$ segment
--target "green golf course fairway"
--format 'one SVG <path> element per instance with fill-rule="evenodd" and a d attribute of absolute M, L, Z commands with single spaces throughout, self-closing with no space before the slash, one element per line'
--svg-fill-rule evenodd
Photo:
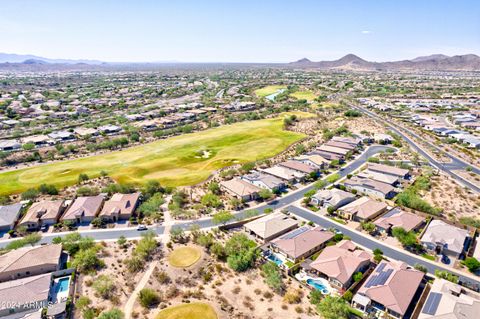
<path fill-rule="evenodd" d="M 214 309 L 209 305 L 205 303 L 196 302 L 192 303 L 181 304 L 176 306 L 169 307 L 159 312 L 155 318 L 156 319 L 217 319 L 218 317 Z"/>
<path fill-rule="evenodd" d="M 274 156 L 293 143 L 303 138 L 303 134 L 283 130 L 283 120 L 285 113 L 277 118 L 242 122 L 194 133 L 174 137 L 122 150 L 84 158 L 52 163 L 0 173 L 0 195 L 19 193 L 44 183 L 51 184 L 61 187 L 72 185 L 77 183 L 79 173 L 85 173 L 91 178 L 98 177 L 101 171 L 105 171 L 116 181 L 120 183 L 133 183 L 140 184 L 148 180 L 158 180 L 162 185 L 171 186 L 179 186 L 192 185 L 203 181 L 215 170 L 237 163 L 244 163 Z M 309 117 L 314 115 L 309 113 L 295 112 L 298 117 Z"/>
<path fill-rule="evenodd" d="M 271 85 L 255 90 L 254 94 L 258 96 L 259 97 L 265 97 L 272 94 L 276 93 L 278 90 L 282 89 L 286 89 L 286 86 L 282 85 Z"/>

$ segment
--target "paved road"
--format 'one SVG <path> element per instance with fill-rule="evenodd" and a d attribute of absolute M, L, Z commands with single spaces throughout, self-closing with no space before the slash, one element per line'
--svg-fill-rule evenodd
<path fill-rule="evenodd" d="M 378 241 L 367 235 L 355 231 L 326 217 L 304 208 L 292 205 L 287 207 L 290 212 L 300 217 L 314 222 L 322 227 L 329 228 L 336 228 L 342 231 L 346 235 L 350 237 L 352 241 L 371 250 L 378 248 L 382 250 L 385 256 L 393 259 L 402 261 L 412 266 L 416 264 L 421 264 L 425 266 L 430 274 L 434 274 L 436 268 L 453 273 L 458 276 L 461 282 L 480 287 L 480 281 L 477 279 L 466 277 L 463 273 L 457 272 L 454 269 L 447 266 L 443 267 L 440 265 L 434 264 L 423 258 L 404 251 L 395 249 Z"/>
<path fill-rule="evenodd" d="M 398 125 L 390 121 L 384 119 L 372 112 L 360 107 L 351 106 L 358 109 L 370 116 L 385 123 L 390 129 L 400 136 L 414 149 L 421 155 L 428 160 L 431 164 L 449 175 L 454 179 L 474 191 L 480 194 L 480 187 L 477 186 L 453 172 L 453 170 L 461 170 L 470 167 L 474 173 L 480 174 L 480 169 L 467 163 L 452 155 L 447 153 L 430 143 L 426 142 L 428 145 L 442 152 L 451 159 L 451 163 L 445 163 L 439 162 L 433 158 L 410 138 L 397 128 Z M 418 140 L 422 140 L 422 138 L 410 130 L 402 127 L 406 132 Z"/>
<path fill-rule="evenodd" d="M 140 237 L 141 233 L 134 228 L 116 228 L 114 229 L 101 229 L 78 231 L 84 236 L 88 236 L 98 241 L 106 240 L 105 241 L 118 239 L 122 235 L 128 238 L 135 238 Z M 286 206 L 298 200 L 303 198 L 304 194 L 314 188 L 314 183 L 309 186 L 297 191 L 292 192 L 281 197 L 266 204 L 261 205 L 254 208 L 261 213 L 267 208 L 278 209 Z M 366 162 L 368 158 L 380 152 L 384 151 L 389 147 L 378 145 L 373 145 L 368 148 L 342 170 L 337 173 L 341 176 L 344 177 L 359 168 Z M 213 223 L 211 218 L 208 218 L 199 220 L 186 222 L 180 222 L 172 227 L 180 227 L 187 230 L 192 224 L 198 224 L 202 228 L 208 228 L 218 226 Z M 54 238 L 59 236 L 63 237 L 70 232 L 63 233 L 50 233 L 44 234 L 39 244 L 46 243 L 51 243 Z M 150 226 L 149 229 L 160 235 L 164 234 L 165 226 Z M 233 213 L 237 219 L 242 219 L 245 215 L 246 210 Z M 4 241 L 0 241 L 0 248 L 5 247 L 11 239 Z"/>

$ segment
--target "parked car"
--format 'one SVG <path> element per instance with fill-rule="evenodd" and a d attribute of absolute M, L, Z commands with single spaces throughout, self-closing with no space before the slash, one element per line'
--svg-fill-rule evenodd
<path fill-rule="evenodd" d="M 147 226 L 143 225 L 138 225 L 137 230 L 138 231 L 144 231 L 148 229 Z"/>

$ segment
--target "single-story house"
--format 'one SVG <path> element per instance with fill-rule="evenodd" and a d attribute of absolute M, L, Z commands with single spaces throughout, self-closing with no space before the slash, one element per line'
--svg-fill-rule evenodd
<path fill-rule="evenodd" d="M 356 146 L 349 143 L 346 143 L 338 141 L 333 141 L 331 140 L 326 143 L 323 145 L 339 148 L 344 149 L 348 151 L 354 152 L 356 148 Z"/>
<path fill-rule="evenodd" d="M 287 259 L 295 263 L 302 259 L 310 256 L 325 247 L 326 243 L 331 240 L 334 236 L 332 232 L 324 230 L 320 227 L 303 226 L 287 233 L 271 241 L 269 245 L 272 250 L 282 255 Z"/>
<path fill-rule="evenodd" d="M 271 175 L 255 171 L 253 171 L 248 174 L 244 175 L 239 178 L 250 183 L 258 187 L 269 190 L 273 192 L 283 190 L 286 186 L 285 182 L 279 178 Z"/>
<path fill-rule="evenodd" d="M 75 136 L 73 132 L 65 131 L 56 131 L 58 132 L 53 132 L 47 135 L 49 137 L 54 140 L 59 142 L 70 141 L 75 140 Z"/>
<path fill-rule="evenodd" d="M 22 141 L 23 144 L 33 144 L 37 147 L 39 147 L 44 146 L 49 144 L 53 145 L 54 143 L 54 141 L 46 135 L 35 135 L 31 136 L 28 136 L 23 138 Z"/>
<path fill-rule="evenodd" d="M 62 221 L 69 221 L 80 224 L 80 223 L 91 222 L 99 213 L 101 209 L 104 202 L 104 197 L 100 195 L 97 196 L 79 197 L 75 199 L 73 203 L 66 211 L 60 220 Z"/>
<path fill-rule="evenodd" d="M 299 161 L 293 160 L 287 160 L 289 161 L 282 162 L 278 164 L 278 165 L 298 172 L 303 174 L 307 174 L 318 173 L 318 169 L 306 164 Z"/>
<path fill-rule="evenodd" d="M 253 184 L 239 178 L 233 178 L 233 179 L 225 181 L 220 182 L 220 187 L 225 191 L 231 195 L 243 201 L 248 201 L 258 199 L 261 188 L 256 186 Z"/>
<path fill-rule="evenodd" d="M 389 184 L 393 186 L 394 186 L 398 185 L 400 181 L 399 177 L 382 173 L 367 169 L 363 171 L 362 171 L 357 174 L 358 177 L 363 178 L 368 178 L 377 181 Z"/>
<path fill-rule="evenodd" d="M 319 155 L 328 160 L 329 161 L 336 160 L 340 162 L 342 162 L 345 160 L 345 156 L 343 155 L 336 154 L 329 152 L 316 149 L 316 150 L 308 154 L 315 155 Z"/>
<path fill-rule="evenodd" d="M 302 155 L 294 159 L 296 160 L 303 163 L 315 168 L 319 170 L 328 167 L 330 161 L 325 158 L 321 156 L 316 154 L 311 154 L 313 155 Z"/>
<path fill-rule="evenodd" d="M 319 151 L 322 151 L 338 155 L 343 157 L 344 158 L 350 151 L 346 149 L 338 147 L 330 146 L 329 146 L 325 144 L 318 148 Z"/>
<path fill-rule="evenodd" d="M 364 196 L 359 198 L 352 202 L 338 209 L 337 214 L 347 219 L 348 219 L 360 222 L 366 222 L 372 220 L 386 211 L 388 206 L 387 204 L 383 202 L 377 201 L 368 197 Z"/>
<path fill-rule="evenodd" d="M 14 226 L 20 216 L 23 205 L 20 203 L 15 203 L 17 204 L 13 204 L 4 206 L 0 206 L 0 231 L 8 231 L 14 228 Z"/>
<path fill-rule="evenodd" d="M 133 214 L 137 206 L 138 206 L 141 193 L 139 192 L 129 194 L 123 194 L 117 193 L 112 196 L 111 199 L 105 202 L 99 216 L 104 220 L 110 222 L 115 222 L 119 220 L 129 219 Z"/>
<path fill-rule="evenodd" d="M 0 140 L 0 151 L 12 151 L 21 149 L 21 145 L 18 140 Z"/>
<path fill-rule="evenodd" d="M 331 141 L 346 143 L 352 145 L 356 147 L 360 146 L 362 143 L 362 139 L 357 137 L 349 137 L 335 136 L 333 137 L 332 137 Z"/>
<path fill-rule="evenodd" d="M 334 188 L 332 189 L 318 190 L 311 198 L 311 203 L 318 206 L 328 207 L 332 207 L 336 209 L 349 203 L 355 200 L 355 196 L 354 194 L 338 189 Z"/>
<path fill-rule="evenodd" d="M 122 128 L 118 126 L 114 125 L 103 125 L 105 126 L 98 127 L 98 131 L 100 131 L 100 132 L 108 135 L 109 134 L 115 134 L 121 132 Z"/>
<path fill-rule="evenodd" d="M 94 136 L 98 135 L 98 130 L 94 128 L 87 128 L 79 127 L 74 129 L 74 133 L 78 135 L 79 137 Z"/>
<path fill-rule="evenodd" d="M 394 318 L 404 318 L 412 304 L 413 300 L 419 289 L 421 289 L 424 273 L 418 270 L 409 267 L 406 263 L 395 261 L 381 261 L 369 277 L 365 281 L 354 296 L 352 300 L 352 306 L 357 309 L 366 313 L 374 309 L 381 309 L 390 316 Z"/>
<path fill-rule="evenodd" d="M 428 296 L 424 303 L 419 315 L 417 319 L 439 319 L 443 318 L 447 319 L 474 318 L 478 318 L 480 311 L 480 294 L 444 279 L 436 278 L 434 282 L 431 285 L 430 291 Z"/>
<path fill-rule="evenodd" d="M 382 173 L 382 174 L 394 176 L 401 179 L 409 179 L 411 175 L 411 173 L 409 169 L 405 169 L 387 165 L 376 163 L 368 163 L 368 170 L 372 172 Z"/>
<path fill-rule="evenodd" d="M 43 274 L 60 270 L 61 266 L 62 247 L 61 244 L 52 244 L 50 245 L 22 248 L 12 250 L 0 256 L 0 282 L 8 281 Z"/>
<path fill-rule="evenodd" d="M 45 201 L 37 202 L 33 203 L 27 211 L 25 215 L 19 223 L 20 226 L 26 226 L 30 230 L 37 229 L 43 225 L 52 225 L 56 223 L 66 207 L 65 206 L 65 200 L 56 200 L 54 201 Z"/>
<path fill-rule="evenodd" d="M 377 181 L 372 180 L 367 178 L 361 178 L 357 176 L 354 176 L 344 181 L 343 184 L 346 188 L 350 190 L 355 189 L 359 193 L 365 194 L 380 198 L 384 198 L 389 199 L 394 197 L 396 193 L 395 189 L 392 185 L 385 183 Z"/>
<path fill-rule="evenodd" d="M 22 317 L 23 313 L 27 313 L 38 312 L 40 309 L 48 306 L 51 284 L 52 286 L 52 275 L 49 273 L 0 283 L 0 301 L 5 302 L 5 306 L 0 307 L 0 317 L 18 314 L 18 317 Z M 32 305 L 36 305 L 38 306 L 32 309 Z"/>
<path fill-rule="evenodd" d="M 309 264 L 308 271 L 317 275 L 325 276 L 333 286 L 342 291 L 348 289 L 353 282 L 353 275 L 358 272 L 364 273 L 369 267 L 372 255 L 364 250 L 358 249 L 356 245 L 351 240 L 342 240 L 334 246 L 329 246 L 324 249 L 314 261 Z"/>
<path fill-rule="evenodd" d="M 252 221 L 244 225 L 245 231 L 263 242 L 267 242 L 294 229 L 298 227 L 298 221 L 295 220 L 280 212 L 276 212 Z"/>
<path fill-rule="evenodd" d="M 428 225 L 423 235 L 420 240 L 425 249 L 436 254 L 442 254 L 450 257 L 457 258 L 466 250 L 465 246 L 469 235 L 468 231 L 449 224 L 441 220 L 432 220 Z"/>
<path fill-rule="evenodd" d="M 264 169 L 260 170 L 263 172 L 283 180 L 288 183 L 294 183 L 298 181 L 301 181 L 305 180 L 307 174 L 282 166 L 278 165 L 277 165 Z"/>
<path fill-rule="evenodd" d="M 378 231 L 381 232 L 390 233 L 392 229 L 396 227 L 400 227 L 408 231 L 413 231 L 417 230 L 424 224 L 425 220 L 423 217 L 414 214 L 409 212 L 404 211 L 397 207 L 389 211 L 384 215 L 375 220 L 374 223 Z"/>

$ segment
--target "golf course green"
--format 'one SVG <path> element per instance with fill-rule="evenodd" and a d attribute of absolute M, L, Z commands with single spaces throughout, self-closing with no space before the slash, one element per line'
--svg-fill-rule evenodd
<path fill-rule="evenodd" d="M 19 193 L 45 183 L 62 187 L 75 184 L 80 173 L 86 174 L 91 178 L 98 177 L 103 170 L 116 181 L 120 183 L 132 183 L 141 184 L 148 180 L 158 180 L 162 185 L 171 186 L 193 185 L 206 179 L 215 170 L 238 163 L 244 163 L 274 156 L 293 143 L 303 138 L 303 134 L 283 130 L 283 119 L 285 115 L 281 115 L 276 118 L 242 122 L 157 141 L 123 150 L 77 159 L 51 163 L 0 173 L 0 195 Z M 296 116 L 303 117 L 313 116 L 312 114 L 296 112 Z"/>
<path fill-rule="evenodd" d="M 218 317 L 213 307 L 205 303 L 197 302 L 191 303 L 178 305 L 169 307 L 159 312 L 155 318 L 156 319 L 214 319 L 218 318 Z"/>

